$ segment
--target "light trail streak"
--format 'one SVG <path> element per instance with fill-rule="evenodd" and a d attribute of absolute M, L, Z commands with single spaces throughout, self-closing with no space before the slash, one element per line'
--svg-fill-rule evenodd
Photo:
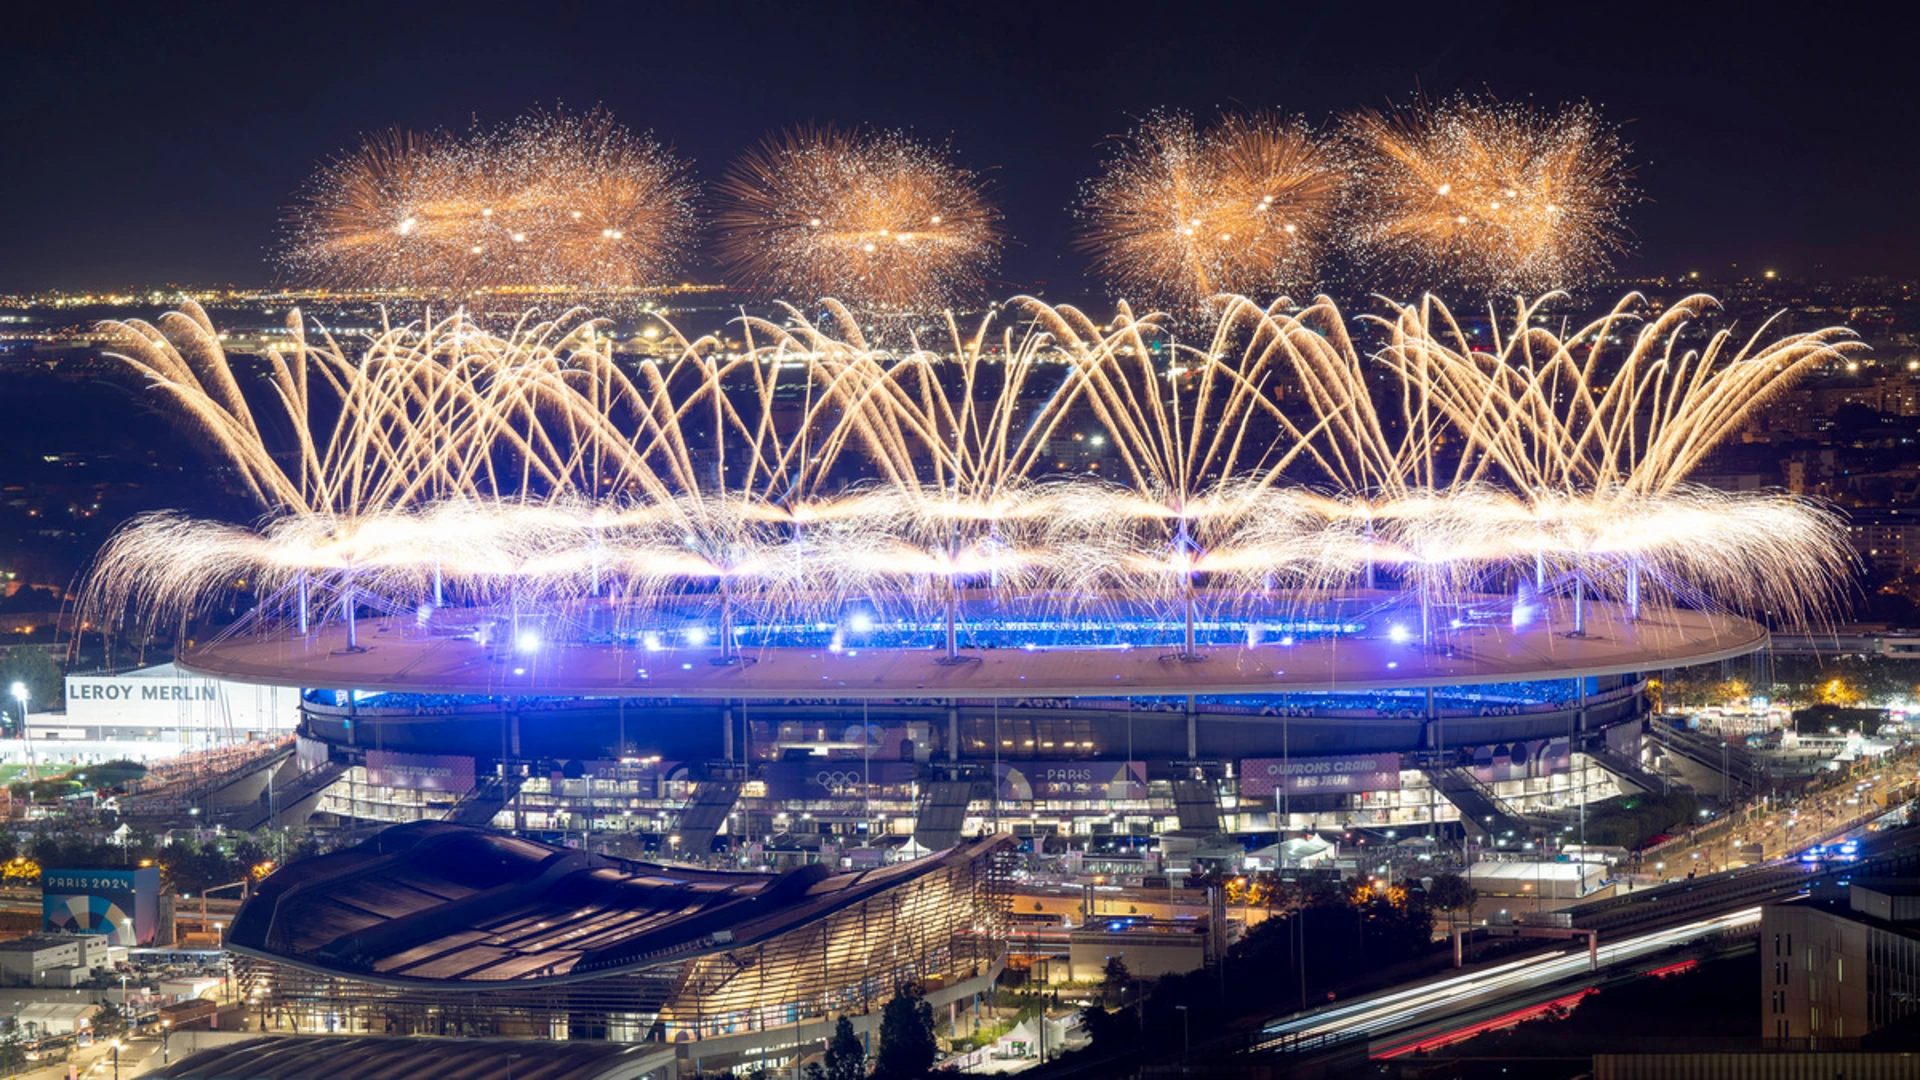
<path fill-rule="evenodd" d="M 1375 995 L 1267 1025 L 1254 1051 L 1285 1051 L 1295 1044 L 1311 1049 L 1327 1040 L 1377 1036 L 1419 1023 L 1434 1022 L 1467 1009 L 1485 1005 L 1521 991 L 1543 988 L 1589 971 L 1587 950 L 1510 961 L 1481 971 L 1439 979 L 1405 989 Z M 1602 969 L 1720 934 L 1759 924 L 1761 908 L 1755 907 L 1599 945 L 1597 962 Z"/>

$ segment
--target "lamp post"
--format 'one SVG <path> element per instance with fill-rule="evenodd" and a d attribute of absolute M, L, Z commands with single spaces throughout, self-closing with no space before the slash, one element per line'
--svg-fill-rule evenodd
<path fill-rule="evenodd" d="M 35 778 L 35 767 L 30 728 L 28 722 L 28 704 L 30 700 L 30 692 L 24 681 L 14 681 L 10 689 L 11 695 L 19 703 L 21 718 L 21 733 L 27 751 L 28 777 L 29 785 Z M 33 795 L 29 789 L 28 799 L 30 803 Z"/>
<path fill-rule="evenodd" d="M 120 1074 L 119 1068 L 120 1064 L 119 1060 L 122 1041 L 116 1037 L 111 1044 L 113 1056 L 114 1080 L 119 1080 Z"/>

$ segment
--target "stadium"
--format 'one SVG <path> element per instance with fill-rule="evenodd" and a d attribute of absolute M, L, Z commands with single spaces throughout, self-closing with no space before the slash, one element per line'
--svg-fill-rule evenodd
<path fill-rule="evenodd" d="M 270 510 L 253 527 L 153 515 L 118 533 L 91 573 L 85 607 L 100 626 L 188 631 L 178 665 L 206 677 L 301 690 L 301 749 L 286 805 L 351 820 L 489 822 L 529 834 L 622 833 L 672 855 L 818 848 L 948 850 L 963 836 L 1006 831 L 1093 849 L 1093 839 L 1264 833 L 1355 827 L 1506 834 L 1528 813 L 1562 811 L 1635 783 L 1647 673 L 1761 651 L 1772 626 L 1818 623 L 1843 587 L 1849 549 L 1831 510 L 1781 493 L 1708 491 L 1686 476 L 1779 386 L 1849 347 L 1837 330 L 1674 350 L 1704 297 L 1645 315 L 1624 303 L 1587 326 L 1552 335 L 1536 302 L 1482 347 L 1430 298 L 1351 325 L 1325 299 L 1304 307 L 1229 300 L 1201 344 L 1183 344 L 1156 317 L 1093 319 L 1023 299 L 939 349 L 876 343 L 836 304 L 829 325 L 745 319 L 745 345 L 675 339 L 664 358 L 621 357 L 599 323 L 546 323 L 500 335 L 464 315 L 391 331 L 358 357 L 303 339 L 239 374 L 201 313 L 127 327 L 124 356 Z M 241 595 L 244 618 L 189 628 Z"/>

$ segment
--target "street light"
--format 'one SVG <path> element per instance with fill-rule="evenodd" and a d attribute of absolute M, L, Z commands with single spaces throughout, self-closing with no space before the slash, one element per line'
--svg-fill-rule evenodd
<path fill-rule="evenodd" d="M 19 703 L 21 718 L 21 735 L 25 742 L 28 760 L 28 779 L 30 783 L 35 779 L 35 768 L 30 729 L 28 723 L 28 704 L 31 696 L 28 686 L 22 681 L 14 681 L 10 688 L 11 695 Z M 30 803 L 32 796 L 30 790 L 28 798 Z"/>
<path fill-rule="evenodd" d="M 117 1038 L 112 1041 L 114 1076 L 115 1080 L 119 1080 L 120 1051 L 122 1043 L 120 1039 Z"/>

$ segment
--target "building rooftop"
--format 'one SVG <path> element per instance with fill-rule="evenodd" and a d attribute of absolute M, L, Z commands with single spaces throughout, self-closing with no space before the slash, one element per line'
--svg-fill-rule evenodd
<path fill-rule="evenodd" d="M 776 875 L 629 862 L 437 821 L 393 827 L 354 848 L 294 864 L 268 877 L 234 918 L 227 945 L 238 953 L 389 985 L 570 981 L 730 950 L 770 938 L 960 859 L 969 859 L 1005 839 L 986 840 L 914 861 L 848 874 L 813 864 Z"/>
<path fill-rule="evenodd" d="M 104 941 L 104 935 L 90 935 L 64 934 L 40 932 L 28 934 L 8 941 L 0 942 L 0 952 L 33 952 L 75 942 L 88 936 L 100 936 Z"/>

